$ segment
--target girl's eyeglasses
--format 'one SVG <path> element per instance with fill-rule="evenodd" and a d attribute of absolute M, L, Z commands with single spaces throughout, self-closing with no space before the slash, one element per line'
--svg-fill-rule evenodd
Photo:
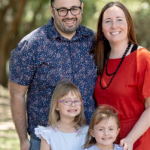
<path fill-rule="evenodd" d="M 82 105 L 83 100 L 77 100 L 71 101 L 73 100 L 64 99 L 66 100 L 59 100 L 56 102 L 61 102 L 65 105 L 70 106 L 74 103 L 76 106 Z"/>

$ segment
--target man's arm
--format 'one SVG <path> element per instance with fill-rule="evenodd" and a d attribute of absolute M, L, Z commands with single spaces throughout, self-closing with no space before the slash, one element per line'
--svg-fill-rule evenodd
<path fill-rule="evenodd" d="M 14 83 L 10 81 L 9 84 L 10 100 L 10 104 L 12 115 L 13 120 L 19 137 L 20 141 L 20 149 L 23 150 L 29 150 L 30 148 L 30 143 L 27 136 L 27 129 L 26 112 L 26 108 L 25 95 L 28 88 L 28 86 L 24 86 Z"/>

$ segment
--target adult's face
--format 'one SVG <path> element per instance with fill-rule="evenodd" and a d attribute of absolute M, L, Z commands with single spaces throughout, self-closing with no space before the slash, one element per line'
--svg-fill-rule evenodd
<path fill-rule="evenodd" d="M 128 26 L 126 18 L 124 13 L 122 9 L 116 6 L 114 6 L 109 8 L 104 12 L 103 16 L 102 25 L 102 30 L 105 36 L 109 42 L 110 44 L 114 44 L 122 42 L 124 42 L 128 43 L 128 35 L 127 37 L 128 31 Z"/>
<path fill-rule="evenodd" d="M 54 25 L 57 30 L 62 36 L 67 37 L 71 36 L 71 37 L 75 34 L 76 30 L 80 24 L 82 20 L 82 14 L 83 4 L 78 0 L 55 0 L 55 2 L 54 2 L 52 7 L 51 6 L 50 8 L 52 15 L 52 16 L 54 19 Z M 63 17 L 61 16 L 59 16 L 58 12 L 56 9 L 64 8 L 70 9 L 76 7 L 80 7 L 81 5 L 81 9 L 79 14 L 74 16 L 69 10 L 67 14 L 67 15 Z M 55 9 L 51 8 L 54 7 L 55 8 L 57 8 Z"/>

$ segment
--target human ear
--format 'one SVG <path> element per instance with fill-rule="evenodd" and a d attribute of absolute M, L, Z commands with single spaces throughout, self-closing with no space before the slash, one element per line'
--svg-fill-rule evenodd
<path fill-rule="evenodd" d="M 96 137 L 95 136 L 93 129 L 90 129 L 89 131 L 92 137 Z"/>
<path fill-rule="evenodd" d="M 120 130 L 120 128 L 118 128 L 117 131 L 117 136 L 119 134 Z"/>
<path fill-rule="evenodd" d="M 55 110 L 59 111 L 59 108 L 57 103 Z"/>
<path fill-rule="evenodd" d="M 53 9 L 51 6 L 49 7 L 51 14 L 51 15 L 54 19 L 54 14 Z"/>
<path fill-rule="evenodd" d="M 83 10 L 84 4 L 82 2 L 81 6 L 83 12 Z"/>

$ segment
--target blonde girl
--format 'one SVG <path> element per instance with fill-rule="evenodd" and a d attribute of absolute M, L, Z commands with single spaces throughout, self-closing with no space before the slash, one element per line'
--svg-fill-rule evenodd
<path fill-rule="evenodd" d="M 119 120 L 117 116 L 117 110 L 112 107 L 108 105 L 101 105 L 103 106 L 99 106 L 95 111 L 91 119 L 88 132 L 87 134 L 86 141 L 84 146 L 85 150 L 123 150 L 123 147 L 118 146 L 120 145 L 114 144 L 114 143 L 120 130 L 120 125 Z"/>
<path fill-rule="evenodd" d="M 85 143 L 85 139 L 88 128 L 88 126 L 86 126 L 86 122 L 84 114 L 83 101 L 79 90 L 70 80 L 66 79 L 60 81 L 56 87 L 52 96 L 49 115 L 49 123 L 48 127 L 41 127 L 35 128 L 35 133 L 37 137 L 41 138 L 41 150 L 81 150 L 81 148 L 84 144 Z"/>

